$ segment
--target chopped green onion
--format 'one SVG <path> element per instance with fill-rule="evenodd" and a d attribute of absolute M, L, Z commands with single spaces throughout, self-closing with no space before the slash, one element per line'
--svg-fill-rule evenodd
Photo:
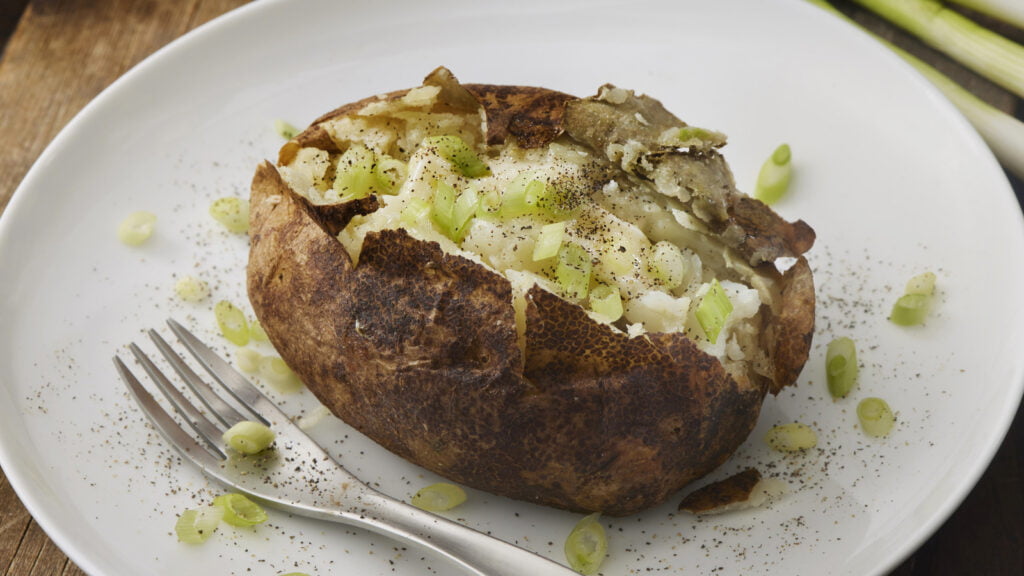
<path fill-rule="evenodd" d="M 583 300 L 588 294 L 593 265 L 592 259 L 589 253 L 580 245 L 572 242 L 565 242 L 559 250 L 555 277 L 557 282 L 564 292 L 567 298 L 574 300 Z"/>
<path fill-rule="evenodd" d="M 454 203 L 452 214 L 452 239 L 459 243 L 463 239 L 469 223 L 475 216 L 478 210 L 480 200 L 478 192 L 472 187 L 468 187 L 459 194 Z"/>
<path fill-rule="evenodd" d="M 536 207 L 542 211 L 547 212 L 552 208 L 553 193 L 552 195 L 553 188 L 549 187 L 543 180 L 533 179 L 528 182 L 524 190 L 525 199 L 528 204 Z"/>
<path fill-rule="evenodd" d="M 592 575 L 597 573 L 607 554 L 608 543 L 604 528 L 599 521 L 600 513 L 595 513 L 582 518 L 574 527 L 567 538 L 564 547 L 566 558 L 571 568 L 584 575 Z"/>
<path fill-rule="evenodd" d="M 223 300 L 216 303 L 214 310 L 215 318 L 222 335 L 231 342 L 239 346 L 244 346 L 248 344 L 250 340 L 250 332 L 247 320 L 243 312 L 229 301 Z"/>
<path fill-rule="evenodd" d="M 895 303 L 889 318 L 893 323 L 903 326 L 910 326 L 922 324 L 926 318 L 930 309 L 934 292 L 936 278 L 934 273 L 926 272 L 913 277 L 907 282 L 904 293 Z"/>
<path fill-rule="evenodd" d="M 807 450 L 817 445 L 817 433 L 807 425 L 795 422 L 772 427 L 766 434 L 765 441 L 774 450 L 785 452 L 793 452 Z"/>
<path fill-rule="evenodd" d="M 433 206 L 428 202 L 419 198 L 411 198 L 403 208 L 400 214 L 400 218 L 401 222 L 404 226 L 412 228 L 421 224 L 423 220 L 432 214 Z"/>
<path fill-rule="evenodd" d="M 135 246 L 141 245 L 151 237 L 154 231 L 156 222 L 156 215 L 150 212 L 144 211 L 137 211 L 130 214 L 120 222 L 116 232 L 119 240 L 126 245 Z"/>
<path fill-rule="evenodd" d="M 624 310 L 620 292 L 617 286 L 601 285 L 594 288 L 590 294 L 590 309 L 608 322 L 614 322 L 622 316 Z"/>
<path fill-rule="evenodd" d="M 533 173 L 528 172 L 519 175 L 509 183 L 502 195 L 500 207 L 497 213 L 499 217 L 508 219 L 531 214 L 545 214 L 544 203 L 548 199 L 547 186 L 543 181 L 537 179 Z"/>
<path fill-rule="evenodd" d="M 904 294 L 917 294 L 929 296 L 933 295 L 936 281 L 936 277 L 934 273 L 930 272 L 925 272 L 911 278 L 906 285 Z"/>
<path fill-rule="evenodd" d="M 435 191 L 430 212 L 433 221 L 441 232 L 456 242 L 461 242 L 465 235 L 469 224 L 479 211 L 480 196 L 474 187 L 470 187 L 459 193 L 451 185 L 438 179 L 435 183 Z M 406 208 L 419 213 L 419 208 Z M 415 215 L 410 212 L 409 217 Z"/>
<path fill-rule="evenodd" d="M 481 194 L 478 206 L 477 217 L 490 217 L 498 215 L 501 209 L 502 199 L 502 194 L 496 190 L 489 190 Z"/>
<path fill-rule="evenodd" d="M 336 175 L 332 189 L 338 194 L 338 202 L 347 202 L 353 200 L 365 198 L 375 194 L 386 194 L 392 191 L 392 181 L 378 171 L 377 156 L 374 151 L 361 144 L 356 143 L 351 145 L 338 159 Z"/>
<path fill-rule="evenodd" d="M 778 146 L 771 155 L 762 165 L 759 172 L 755 187 L 754 197 L 766 204 L 771 205 L 778 201 L 788 190 L 792 173 L 791 150 L 788 144 L 784 144 Z"/>
<path fill-rule="evenodd" d="M 252 321 L 250 324 L 250 336 L 253 341 L 262 342 L 268 342 L 269 338 L 258 319 Z"/>
<path fill-rule="evenodd" d="M 710 287 L 701 300 L 696 310 L 695 315 L 707 338 L 712 344 L 716 343 L 719 335 L 726 323 L 727 319 L 734 307 L 717 279 L 712 281 Z"/>
<path fill-rule="evenodd" d="M 562 245 L 565 230 L 567 222 L 563 221 L 545 225 L 541 229 L 534 247 L 532 258 L 535 262 L 547 259 L 557 255 Z"/>
<path fill-rule="evenodd" d="M 677 136 L 680 142 L 680 147 L 721 147 L 726 143 L 726 139 L 725 135 L 719 132 L 694 126 L 685 126 L 680 128 Z"/>
<path fill-rule="evenodd" d="M 886 436 L 892 429 L 895 423 L 895 416 L 887 402 L 880 398 L 871 397 L 861 400 L 857 407 L 857 414 L 862 428 L 869 436 L 878 437 Z"/>
<path fill-rule="evenodd" d="M 413 497 L 411 503 L 415 506 L 421 509 L 433 512 L 440 512 L 449 510 L 465 502 L 467 498 L 465 491 L 461 487 L 447 483 L 436 483 L 420 489 Z"/>
<path fill-rule="evenodd" d="M 406 179 L 408 172 L 408 168 L 406 163 L 398 159 L 392 157 L 386 154 L 380 154 L 377 159 L 375 171 L 379 179 L 386 184 L 385 189 L 388 192 L 392 192 Z"/>
<path fill-rule="evenodd" d="M 235 197 L 226 197 L 215 200 L 209 207 L 209 214 L 217 221 L 223 225 L 232 233 L 244 233 L 248 231 L 249 223 L 249 205 L 248 201 Z"/>
<path fill-rule="evenodd" d="M 236 350 L 236 364 L 243 373 L 250 374 L 254 374 L 259 371 L 260 363 L 264 356 L 257 351 L 247 347 L 241 347 Z"/>
<path fill-rule="evenodd" d="M 206 299 L 209 295 L 209 290 L 206 283 L 192 276 L 184 276 L 176 281 L 174 290 L 178 297 L 183 300 L 189 302 L 198 302 Z"/>
<path fill-rule="evenodd" d="M 299 131 L 295 126 L 281 119 L 276 119 L 273 125 L 274 131 L 281 137 L 287 140 L 290 140 L 294 138 L 298 135 Z"/>
<path fill-rule="evenodd" d="M 424 139 L 423 145 L 435 147 L 440 155 L 446 159 L 453 167 L 463 175 L 471 178 L 475 178 L 492 174 L 490 169 L 466 143 L 462 138 L 453 135 L 431 137 Z"/>
<path fill-rule="evenodd" d="M 905 51 L 877 36 L 877 40 L 890 49 L 914 67 L 938 88 L 959 109 L 978 131 L 1005 168 L 1024 180 L 1024 156 L 1021 152 L 1024 148 L 1024 123 L 1010 115 L 982 100 L 931 66 Z M 854 24 L 857 24 L 824 0 L 806 0 Z"/>
<path fill-rule="evenodd" d="M 201 508 L 187 510 L 180 515 L 175 524 L 175 531 L 178 541 L 189 544 L 201 544 L 209 538 L 217 528 L 223 516 L 223 509 L 213 506 L 206 506 Z"/>
<path fill-rule="evenodd" d="M 222 440 L 232 449 L 242 454 L 249 455 L 258 453 L 270 447 L 275 438 L 275 433 L 268 427 L 261 423 L 253 421 L 242 421 L 229 428 L 222 436 Z"/>
<path fill-rule="evenodd" d="M 896 302 L 893 306 L 889 319 L 892 323 L 902 326 L 912 326 L 922 324 L 927 316 L 930 308 L 931 297 L 923 294 L 903 294 Z"/>
<path fill-rule="evenodd" d="M 844 398 L 851 392 L 856 383 L 859 370 L 855 342 L 847 337 L 841 337 L 833 340 L 828 344 L 826 355 L 826 365 L 827 387 L 833 399 Z"/>
<path fill-rule="evenodd" d="M 678 287 L 683 284 L 690 272 L 690 266 L 681 249 L 676 245 L 667 241 L 659 241 L 653 246 L 651 255 L 648 264 L 650 270 L 655 279 L 659 281 L 664 287 L 670 290 Z"/>
<path fill-rule="evenodd" d="M 943 52 L 976 72 L 1024 98 L 1024 47 L 981 26 L 936 0 L 855 0 L 860 4 L 913 34 L 932 47 Z"/>
<path fill-rule="evenodd" d="M 1003 22 L 1011 24 L 1019 28 L 1024 29 L 1024 4 L 1017 0 L 949 0 L 952 2 L 963 6 L 995 18 Z"/>
<path fill-rule="evenodd" d="M 239 493 L 229 493 L 216 497 L 213 501 L 213 505 L 223 510 L 223 521 L 231 526 L 242 527 L 253 526 L 266 521 L 268 516 L 264 509 L 244 495 Z"/>
<path fill-rule="evenodd" d="M 262 380 L 268 384 L 278 392 L 284 394 L 295 393 L 302 389 L 303 384 L 294 373 L 280 357 L 274 356 L 264 356 L 259 359 L 258 372 Z"/>
<path fill-rule="evenodd" d="M 443 181 L 439 180 L 435 182 L 435 188 L 431 212 L 432 219 L 437 226 L 446 236 L 451 237 L 452 235 L 454 216 L 454 208 L 457 197 L 457 192 L 452 186 Z"/>

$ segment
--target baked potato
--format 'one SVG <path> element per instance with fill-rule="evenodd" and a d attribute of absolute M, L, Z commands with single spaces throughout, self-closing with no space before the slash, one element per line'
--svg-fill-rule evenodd
<path fill-rule="evenodd" d="M 275 348 L 318 398 L 338 417 L 399 456 L 459 483 L 504 496 L 575 511 L 627 515 L 658 504 L 723 463 L 750 434 L 766 394 L 794 383 L 806 360 L 813 331 L 815 299 L 811 271 L 802 254 L 812 246 L 815 232 L 802 221 L 791 223 L 737 190 L 720 150 L 725 136 L 685 124 L 652 98 L 609 85 L 587 99 L 537 87 L 460 84 L 447 69 L 438 68 L 418 87 L 356 101 L 322 116 L 281 148 L 276 164 L 267 161 L 258 166 L 252 183 L 248 293 L 255 312 Z"/>

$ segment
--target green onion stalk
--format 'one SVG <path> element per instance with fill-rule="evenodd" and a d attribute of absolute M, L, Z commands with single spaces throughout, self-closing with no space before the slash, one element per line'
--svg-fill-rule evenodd
<path fill-rule="evenodd" d="M 914 56 L 884 40 L 876 37 L 881 42 L 910 64 L 943 93 L 961 112 L 979 133 L 1005 168 L 1018 177 L 1024 179 L 1024 123 L 989 104 L 968 91 L 946 76 Z M 847 17 L 824 0 L 806 0 L 840 17 Z M 1024 85 L 1024 70 L 1020 74 L 1021 84 Z M 902 2 L 891 2 L 896 5 Z M 857 1 L 867 4 L 862 0 Z"/>
<path fill-rule="evenodd" d="M 1019 0 L 951 0 L 952 2 L 976 11 L 1022 29 L 1024 29 L 1024 3 Z"/>
<path fill-rule="evenodd" d="M 1024 47 L 998 34 L 987 29 L 957 12 L 948 8 L 937 0 L 854 0 L 859 4 L 906 30 L 931 46 L 985 77 L 1024 98 Z"/>

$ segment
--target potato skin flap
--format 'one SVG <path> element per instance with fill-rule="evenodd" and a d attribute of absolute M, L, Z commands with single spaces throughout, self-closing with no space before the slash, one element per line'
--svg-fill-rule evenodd
<path fill-rule="evenodd" d="M 779 301 L 762 306 L 760 342 L 768 352 L 760 372 L 729 369 L 683 334 L 650 332 L 637 337 L 597 321 L 581 307 L 537 285 L 525 291 L 525 305 L 516 315 L 513 283 L 503 275 L 467 257 L 446 252 L 439 243 L 418 239 L 402 228 L 367 232 L 356 262 L 337 237 L 351 219 L 379 209 L 374 197 L 333 205 L 316 205 L 288 186 L 279 169 L 305 147 L 340 152 L 326 125 L 375 103 L 401 99 L 410 91 L 401 91 L 347 105 L 322 117 L 282 148 L 277 163 L 260 163 L 252 180 L 248 293 L 254 310 L 275 348 L 313 393 L 338 417 L 397 455 L 456 482 L 504 496 L 569 510 L 624 516 L 658 505 L 726 461 L 754 429 L 765 394 L 794 382 L 806 360 L 813 330 L 814 294 L 810 270 L 802 256 L 783 273 L 760 261 L 755 266 L 777 293 Z M 434 72 L 424 84 L 440 86 L 455 107 L 478 103 L 486 120 L 485 145 L 543 148 L 563 135 L 565 106 L 578 98 L 542 88 L 457 83 L 448 71 Z M 802 228 L 780 242 L 787 253 L 811 247 Z"/>

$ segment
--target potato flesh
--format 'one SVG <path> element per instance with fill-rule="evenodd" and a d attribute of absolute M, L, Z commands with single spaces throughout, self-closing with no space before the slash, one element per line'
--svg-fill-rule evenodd
<path fill-rule="evenodd" d="M 371 214 L 355 217 L 337 237 L 356 262 L 366 233 L 403 227 L 415 238 L 438 243 L 446 253 L 460 255 L 484 265 L 512 281 L 516 310 L 522 309 L 525 293 L 534 283 L 563 297 L 567 296 L 554 279 L 552 259 L 536 262 L 531 257 L 540 228 L 551 221 L 568 219 L 564 239 L 581 245 L 593 258 L 592 288 L 602 284 L 617 287 L 623 299 L 624 318 L 611 327 L 637 337 L 647 332 L 685 332 L 703 351 L 725 360 L 743 361 L 756 351 L 757 326 L 752 324 L 766 292 L 747 286 L 755 275 L 746 265 L 736 265 L 720 254 L 722 248 L 709 245 L 702 230 L 673 200 L 629 179 L 610 180 L 587 148 L 563 138 L 544 148 L 527 150 L 511 145 L 483 151 L 477 115 L 430 112 L 434 104 L 429 91 L 395 102 L 374 102 L 355 115 L 328 122 L 327 130 L 342 149 L 356 142 L 407 162 L 407 176 L 394 195 L 378 195 L 379 208 Z M 428 218 L 409 219 L 403 216 L 413 202 L 432 203 L 438 180 L 460 191 L 472 187 L 482 194 L 504 191 L 512 181 L 527 171 L 551 185 L 570 186 L 586 192 L 574 197 L 584 199 L 570 214 L 559 218 L 546 214 L 501 218 L 482 214 L 471 220 L 461 243 L 454 242 Z M 316 204 L 328 203 L 332 160 L 324 151 L 305 148 L 281 172 L 287 184 Z M 735 268 L 729 279 L 721 279 L 735 308 L 714 344 L 705 337 L 693 313 L 714 277 L 712 270 Z M 435 150 L 418 144 L 424 137 L 456 133 L 479 152 L 491 169 L 491 175 L 472 180 L 460 174 Z M 687 281 L 675 288 L 666 288 L 653 273 L 649 259 L 658 240 L 679 245 L 692 273 Z M 525 332 L 523 316 L 518 313 L 520 336 Z M 608 321 L 592 313 L 596 322 Z M 576 302 L 588 309 L 587 300 Z"/>

